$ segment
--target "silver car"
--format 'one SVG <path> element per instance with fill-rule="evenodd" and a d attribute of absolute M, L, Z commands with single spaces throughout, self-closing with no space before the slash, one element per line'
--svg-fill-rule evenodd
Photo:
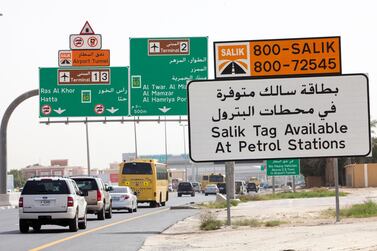
<path fill-rule="evenodd" d="M 219 189 L 216 184 L 208 184 L 205 189 L 204 194 L 205 192 L 205 196 L 208 196 L 208 194 L 213 194 L 217 195 L 215 194 L 219 193 Z"/>
<path fill-rule="evenodd" d="M 119 210 L 125 209 L 126 210 L 130 213 L 135 212 L 137 212 L 137 197 L 130 187 L 124 186 L 113 186 L 113 190 L 110 192 L 112 199 L 112 209 Z"/>

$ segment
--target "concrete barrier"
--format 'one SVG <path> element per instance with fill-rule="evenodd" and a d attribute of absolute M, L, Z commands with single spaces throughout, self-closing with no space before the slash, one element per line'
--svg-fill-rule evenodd
<path fill-rule="evenodd" d="M 226 201 L 226 199 L 225 195 L 218 193 L 216 195 L 216 202 L 222 202 Z"/>
<path fill-rule="evenodd" d="M 9 194 L 0 194 L 0 207 L 7 206 L 11 206 L 9 199 Z"/>

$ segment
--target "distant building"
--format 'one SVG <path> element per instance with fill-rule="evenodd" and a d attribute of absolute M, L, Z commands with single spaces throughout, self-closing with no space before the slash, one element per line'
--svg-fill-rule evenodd
<path fill-rule="evenodd" d="M 109 168 L 103 170 L 102 169 L 98 175 L 98 177 L 102 178 L 105 183 L 113 184 L 117 185 L 118 184 L 119 168 L 119 163 L 117 162 L 112 162 L 114 163 L 110 163 Z"/>
<path fill-rule="evenodd" d="M 69 166 L 68 163 L 68 159 L 62 159 L 60 160 L 51 160 L 50 165 L 48 166 L 43 166 L 39 164 L 30 165 L 22 169 L 21 170 L 22 174 L 27 178 L 38 176 L 68 176 L 83 175 L 87 175 L 87 169 L 83 167 L 79 166 Z"/>
<path fill-rule="evenodd" d="M 366 187 L 377 187 L 377 163 L 366 163 L 362 164 L 352 164 L 345 166 L 346 178 L 346 186 L 349 187 L 359 188 Z"/>

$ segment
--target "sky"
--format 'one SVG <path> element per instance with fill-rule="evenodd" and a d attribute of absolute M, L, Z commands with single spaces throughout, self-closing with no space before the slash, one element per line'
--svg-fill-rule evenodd
<path fill-rule="evenodd" d="M 377 54 L 375 46 L 377 39 L 376 25 L 377 19 L 375 1 L 319 1 L 228 0 L 201 0 L 183 1 L 173 0 L 149 1 L 145 0 L 131 1 L 68 0 L 64 1 L 2 0 L 0 4 L 0 29 L 1 33 L 0 46 L 0 82 L 2 87 L 0 93 L 0 117 L 11 102 L 22 93 L 39 88 L 38 67 L 58 67 L 58 50 L 69 50 L 69 34 L 78 34 L 87 20 L 95 32 L 102 35 L 102 48 L 111 50 L 111 66 L 129 66 L 129 37 L 181 37 L 208 36 L 209 47 L 208 52 L 209 79 L 214 79 L 212 42 L 219 41 L 341 36 L 342 73 L 367 73 L 369 78 L 370 114 L 372 119 L 377 119 L 377 87 L 375 83 L 377 72 L 376 62 Z M 47 126 L 38 122 L 39 101 L 36 96 L 22 103 L 12 115 L 8 127 L 8 169 L 19 169 L 34 163 L 49 164 L 50 159 L 69 159 L 71 165 L 87 166 L 85 124 L 52 124 Z M 91 123 L 89 129 L 91 168 L 106 168 L 112 162 L 122 160 L 121 154 L 125 152 L 134 152 L 134 130 L 133 123 Z M 139 154 L 165 154 L 164 123 L 149 123 L 137 123 L 137 142 Z M 184 152 L 184 127 L 187 147 L 187 128 L 175 123 L 167 123 L 167 154 L 180 154 Z"/>

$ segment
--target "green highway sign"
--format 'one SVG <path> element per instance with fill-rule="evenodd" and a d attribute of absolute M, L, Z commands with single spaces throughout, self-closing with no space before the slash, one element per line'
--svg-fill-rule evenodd
<path fill-rule="evenodd" d="M 208 37 L 190 37 L 188 38 L 130 38 L 130 92 L 131 102 L 130 113 L 134 116 L 154 116 L 177 115 L 187 115 L 187 100 L 186 85 L 189 80 L 207 79 L 208 75 Z"/>
<path fill-rule="evenodd" d="M 267 176 L 288 176 L 299 175 L 300 173 L 300 163 L 299 159 L 286 159 L 282 160 L 267 160 Z"/>
<path fill-rule="evenodd" d="M 128 105 L 128 67 L 77 67 L 75 68 L 39 68 L 40 87 L 39 91 L 40 105 L 40 117 L 76 117 L 107 116 L 129 116 Z"/>

